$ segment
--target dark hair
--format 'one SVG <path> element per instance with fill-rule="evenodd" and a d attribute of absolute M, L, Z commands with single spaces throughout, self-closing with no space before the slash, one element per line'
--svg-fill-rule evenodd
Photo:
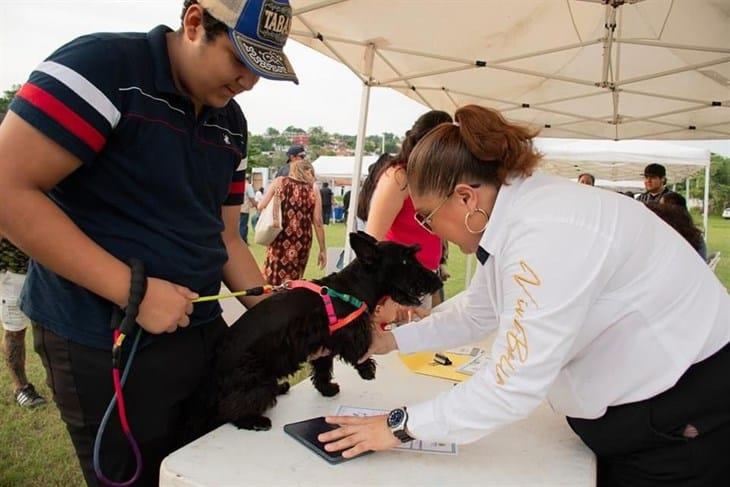
<path fill-rule="evenodd" d="M 451 124 L 454 119 L 446 112 L 438 110 L 432 110 L 420 116 L 406 133 L 398 153 L 393 158 L 388 154 L 384 154 L 369 168 L 369 172 L 358 199 L 358 217 L 366 221 L 369 213 L 370 201 L 380 178 L 389 167 L 395 166 L 405 168 L 408 163 L 409 157 L 416 144 L 430 131 L 441 124 Z"/>
<path fill-rule="evenodd" d="M 406 132 L 404 140 L 402 141 L 400 150 L 393 159 L 393 163 L 398 165 L 405 166 L 414 147 L 427 133 L 437 126 L 443 123 L 453 123 L 451 115 L 446 112 L 438 110 L 432 110 L 420 116 L 414 123 L 411 129 Z"/>
<path fill-rule="evenodd" d="M 580 180 L 583 176 L 587 176 L 589 177 L 591 181 L 591 185 L 595 185 L 595 178 L 592 174 L 588 173 L 582 173 L 578 176 L 577 180 L 580 181 Z"/>
<path fill-rule="evenodd" d="M 204 8 L 203 17 L 203 25 L 207 41 L 212 41 L 221 34 L 227 34 L 229 29 L 226 25 L 211 15 Z M 190 6 L 199 4 L 197 0 L 185 0 L 183 6 L 181 17 L 181 21 L 183 20 L 187 11 Z"/>
<path fill-rule="evenodd" d="M 327 188 L 329 187 L 329 183 L 327 182 L 323 182 L 322 184 L 323 188 Z"/>
<path fill-rule="evenodd" d="M 357 217 L 364 221 L 367 221 L 370 207 L 370 201 L 377 185 L 377 183 L 383 171 L 389 166 L 392 159 L 391 154 L 385 153 L 380 156 L 374 163 L 369 166 L 368 170 L 368 174 L 364 181 L 358 197 Z"/>
<path fill-rule="evenodd" d="M 411 153 L 407 167 L 408 185 L 411 192 L 419 195 L 429 193 L 445 196 L 460 182 L 494 184 L 499 187 L 511 176 L 526 177 L 532 174 L 540 160 L 541 156 L 533 146 L 533 139 L 539 132 L 508 122 L 498 111 L 475 105 L 466 105 L 455 112 L 456 124 L 442 124 L 431 131 L 416 145 Z"/>
<path fill-rule="evenodd" d="M 667 204 L 677 206 L 682 208 L 688 211 L 687 202 L 685 198 L 681 194 L 674 192 L 668 192 L 659 199 L 662 204 Z"/>
<path fill-rule="evenodd" d="M 672 204 L 652 202 L 647 202 L 646 206 L 674 229 L 684 238 L 686 239 L 695 250 L 699 250 L 703 242 L 703 236 L 702 231 L 695 226 L 690 214 L 685 208 Z"/>

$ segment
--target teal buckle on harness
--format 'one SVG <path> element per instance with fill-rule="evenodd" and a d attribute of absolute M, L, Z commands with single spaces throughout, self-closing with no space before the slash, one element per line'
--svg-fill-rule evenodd
<path fill-rule="evenodd" d="M 357 298 L 348 294 L 341 293 L 334 290 L 328 287 L 323 287 L 323 291 L 326 290 L 327 294 L 332 297 L 335 297 L 346 303 L 350 304 L 355 307 L 358 308 L 363 305 L 363 302 Z"/>

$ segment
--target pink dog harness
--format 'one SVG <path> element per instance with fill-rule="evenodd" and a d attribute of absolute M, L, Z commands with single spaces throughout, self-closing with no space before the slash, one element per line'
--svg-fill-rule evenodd
<path fill-rule="evenodd" d="M 320 286 L 307 280 L 296 280 L 285 283 L 287 289 L 304 288 L 316 293 L 321 297 L 328 317 L 330 334 L 344 327 L 362 315 L 367 309 L 366 303 L 348 294 L 340 293 L 325 286 Z M 337 318 L 332 301 L 331 295 L 358 308 L 353 312 L 341 319 Z"/>

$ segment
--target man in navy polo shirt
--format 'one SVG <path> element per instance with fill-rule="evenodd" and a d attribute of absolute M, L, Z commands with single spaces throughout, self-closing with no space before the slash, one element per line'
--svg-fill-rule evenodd
<path fill-rule="evenodd" d="M 128 418 L 143 455 L 142 485 L 156 485 L 161 459 L 182 444 L 177 435 L 191 411 L 189 398 L 208 379 L 212 349 L 225 326 L 218 303 L 191 304 L 198 295 L 217 294 L 222 280 L 231 289 L 244 289 L 264 283 L 260 271 L 238 233 L 239 209 L 243 197 L 247 136 L 246 122 L 233 96 L 253 88 L 260 77 L 298 82 L 283 49 L 290 28 L 291 10 L 286 0 L 186 0 L 178 32 L 161 25 L 146 34 L 95 34 L 81 37 L 60 48 L 34 70 L 17 95 L 0 130 L 0 230 L 33 258 L 20 305 L 33 322 L 35 346 L 43 361 L 51 389 L 70 434 L 88 484 L 98 483 L 92 467 L 92 444 L 104 410 L 113 393 L 110 370 L 112 337 L 109 325 L 113 307 L 128 304 L 131 273 L 127 261 L 132 257 L 144 261 L 148 278 L 137 321 L 147 332 L 125 390 Z M 115 481 L 129 478 L 136 464 L 116 421 L 110 421 L 101 450 L 101 470 Z M 241 299 L 248 307 L 256 301 Z"/>

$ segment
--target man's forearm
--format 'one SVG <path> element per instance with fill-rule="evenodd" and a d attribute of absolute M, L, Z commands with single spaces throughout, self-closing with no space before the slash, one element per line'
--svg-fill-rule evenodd
<path fill-rule="evenodd" d="M 127 304 L 130 273 L 128 266 L 107 252 L 88 237 L 40 190 L 9 187 L 9 184 L 0 185 L 0 190 L 3 194 L 0 206 L 0 232 L 32 258 L 59 275 L 121 306 Z"/>
<path fill-rule="evenodd" d="M 261 272 L 250 251 L 240 238 L 232 237 L 224 240 L 228 254 L 228 260 L 223 269 L 224 283 L 232 292 L 239 291 L 262 285 L 266 283 Z M 238 300 L 249 309 L 265 297 L 242 297 Z"/>

